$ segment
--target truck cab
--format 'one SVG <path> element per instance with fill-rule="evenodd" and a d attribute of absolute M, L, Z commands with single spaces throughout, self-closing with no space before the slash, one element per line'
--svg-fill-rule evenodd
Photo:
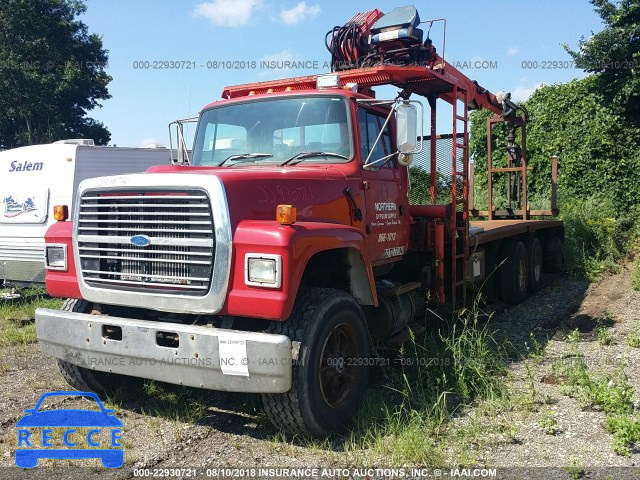
<path fill-rule="evenodd" d="M 59 222 L 46 235 L 50 248 L 64 247 L 66 270 L 48 269 L 47 286 L 51 294 L 75 299 L 68 302 L 68 313 L 38 310 L 37 329 L 42 348 L 58 358 L 64 373 L 83 389 L 100 383 L 95 377 L 105 377 L 100 365 L 110 365 L 109 372 L 222 390 L 261 392 L 275 400 L 290 391 L 295 381 L 291 362 L 297 360 L 291 346 L 301 340 L 281 327 L 293 317 L 298 331 L 302 322 L 312 328 L 331 326 L 324 312 L 314 321 L 298 310 L 334 302 L 345 317 L 337 330 L 320 335 L 305 332 L 305 343 L 334 342 L 331 365 L 333 396 L 338 421 L 351 412 L 364 382 L 364 368 L 344 365 L 347 353 L 367 358 L 367 324 L 363 308 L 379 307 L 375 276 L 388 271 L 410 250 L 409 173 L 399 159 L 396 109 L 410 103 L 392 101 L 382 105 L 353 88 L 334 87 L 310 91 L 255 94 L 211 103 L 202 110 L 189 160 L 179 165 L 151 167 L 146 173 L 89 179 L 79 185 L 75 222 Z M 130 356 L 146 360 L 138 370 L 112 366 L 118 356 Z M 176 376 L 176 367 L 163 362 L 177 357 L 195 361 L 196 367 L 180 367 L 184 374 Z M 335 422 L 327 412 L 312 433 L 320 433 Z M 196 361 L 203 357 L 213 361 L 207 368 Z M 315 402 L 333 397 L 316 392 Z M 306 420 L 299 420 L 297 429 L 306 431 Z M 351 386 L 338 387 L 351 374 Z"/>

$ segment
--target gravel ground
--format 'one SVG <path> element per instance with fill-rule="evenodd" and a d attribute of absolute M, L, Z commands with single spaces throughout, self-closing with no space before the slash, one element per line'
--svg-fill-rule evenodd
<path fill-rule="evenodd" d="M 534 351 L 536 347 L 530 336 L 533 331 L 542 352 L 525 361 L 512 364 L 509 369 L 509 389 L 512 401 L 509 408 L 483 418 L 483 425 L 490 430 L 497 425 L 506 426 L 507 433 L 496 435 L 492 441 L 484 442 L 471 453 L 479 462 L 496 467 L 520 466 L 539 467 L 554 467 L 572 465 L 588 467 L 640 466 L 640 450 L 634 448 L 630 456 L 619 456 L 612 450 L 612 435 L 606 431 L 605 414 L 597 407 L 567 396 L 562 379 L 557 377 L 553 367 L 560 362 L 571 362 L 574 356 L 567 335 L 576 329 L 580 332 L 578 346 L 590 371 L 595 375 L 605 372 L 611 373 L 624 364 L 629 383 L 633 386 L 636 409 L 640 398 L 640 349 L 628 346 L 628 335 L 640 332 L 640 293 L 631 288 L 629 272 L 624 268 L 620 274 L 608 276 L 599 282 L 588 286 L 581 282 L 556 282 L 524 303 L 495 316 L 495 324 L 521 351 Z M 604 345 L 597 341 L 597 323 L 611 325 L 607 329 L 611 335 L 611 344 Z M 472 409 L 454 422 L 455 428 L 468 428 L 478 414 Z M 545 431 L 545 421 L 552 416 L 557 424 L 557 431 L 554 435 Z"/>
<path fill-rule="evenodd" d="M 631 289 L 627 270 L 592 284 L 556 277 L 545 289 L 518 306 L 498 311 L 492 321 L 500 337 L 507 339 L 522 353 L 535 347 L 529 334 L 533 331 L 542 351 L 536 357 L 510 365 L 507 379 L 511 401 L 490 410 L 485 403 L 469 408 L 451 422 L 449 429 L 464 432 L 474 428 L 484 434 L 453 443 L 448 451 L 453 464 L 463 458 L 472 464 L 499 467 L 507 466 L 556 467 L 575 465 L 588 467 L 609 466 L 634 466 L 640 462 L 640 452 L 634 451 L 627 457 L 616 455 L 611 448 L 612 437 L 604 428 L 605 416 L 601 411 L 585 408 L 577 401 L 563 394 L 562 385 L 553 378 L 553 361 L 571 353 L 566 334 L 577 326 L 582 329 L 580 347 L 593 371 L 612 370 L 624 360 L 628 362 L 626 372 L 637 395 L 640 390 L 640 350 L 628 347 L 626 337 L 639 328 L 640 294 Z M 340 445 L 319 444 L 310 446 L 279 439 L 262 412 L 259 396 L 213 393 L 207 399 L 205 415 L 193 423 L 171 413 L 150 415 L 145 413 L 145 403 L 121 403 L 116 413 L 124 423 L 125 467 L 116 471 L 100 469 L 97 460 L 92 469 L 78 470 L 78 477 L 85 478 L 95 477 L 132 478 L 135 467 L 167 468 L 189 466 L 212 467 L 232 466 L 342 467 L 359 466 L 361 454 L 345 453 Z M 16 478 L 19 472 L 13 467 L 16 432 L 15 423 L 23 414 L 24 409 L 33 407 L 42 392 L 67 389 L 52 360 L 39 352 L 36 345 L 0 349 L 0 478 Z M 597 341 L 594 328 L 595 319 L 612 318 L 612 344 L 604 347 Z M 559 431 L 554 435 L 546 434 L 540 424 L 550 411 L 556 419 Z M 82 405 L 83 400 L 55 399 L 49 405 L 71 408 Z M 67 461 L 43 461 L 43 465 L 69 465 Z M 20 478 L 36 477 L 38 470 L 20 473 Z M 60 478 L 71 478 L 74 470 L 60 470 Z M 54 478 L 54 470 L 47 470 L 47 478 Z"/>

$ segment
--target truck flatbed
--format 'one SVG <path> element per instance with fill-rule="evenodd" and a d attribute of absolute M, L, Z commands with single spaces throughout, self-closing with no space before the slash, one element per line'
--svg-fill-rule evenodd
<path fill-rule="evenodd" d="M 469 246 L 473 247 L 504 238 L 507 238 L 519 235 L 534 232 L 543 229 L 555 228 L 562 227 L 563 222 L 554 220 L 531 220 L 514 219 L 510 220 L 483 220 L 470 222 L 470 231 Z"/>

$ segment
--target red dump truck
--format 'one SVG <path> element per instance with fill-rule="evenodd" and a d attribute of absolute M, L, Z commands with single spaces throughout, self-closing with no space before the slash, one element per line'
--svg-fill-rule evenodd
<path fill-rule="evenodd" d="M 74 388 L 102 393 L 115 381 L 132 376 L 212 390 L 261 393 L 267 414 L 276 425 L 296 434 L 323 435 L 347 422 L 364 395 L 370 363 L 369 342 L 373 335 L 391 343 L 403 341 L 411 324 L 429 322 L 424 303 L 463 307 L 470 286 L 491 283 L 504 302 L 517 303 L 541 287 L 542 271 L 562 268 L 563 225 L 559 221 L 534 219 L 558 213 L 553 200 L 548 211 L 532 211 L 527 204 L 526 114 L 504 94 L 493 95 L 450 65 L 417 26 L 421 23 L 414 7 L 403 7 L 384 15 L 377 10 L 360 14 L 326 35 L 333 66 L 331 73 L 226 87 L 221 99 L 201 109 L 192 150 L 179 138 L 179 164 L 150 168 L 146 173 L 95 178 L 80 183 L 72 223 L 59 207 L 60 219 L 46 234 L 47 289 L 51 295 L 69 299 L 62 310 L 38 309 L 35 317 L 40 348 L 57 359 L 62 374 Z M 489 121 L 489 208 L 480 212 L 472 206 L 467 112 L 481 107 L 495 113 Z M 510 135 L 505 161 L 492 160 L 492 128 L 503 121 Z M 509 175 L 509 203 L 498 208 L 492 205 L 492 178 Z M 410 203 L 411 176 L 419 172 L 429 181 L 427 199 L 419 204 Z M 437 135 L 437 106 L 449 103 L 452 114 L 448 135 Z M 376 98 L 375 86 L 397 86 L 398 97 L 388 100 Z M 420 134 L 424 123 L 430 130 L 428 137 Z M 555 160 L 550 165 L 555 189 Z"/>

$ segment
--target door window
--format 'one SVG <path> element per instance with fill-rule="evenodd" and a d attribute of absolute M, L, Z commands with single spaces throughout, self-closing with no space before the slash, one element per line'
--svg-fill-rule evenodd
<path fill-rule="evenodd" d="M 363 108 L 358 110 L 358 119 L 362 161 L 365 162 L 369 154 L 374 149 L 369 161 L 373 162 L 393 153 L 392 147 L 390 121 L 385 127 L 380 141 L 376 144 L 376 140 L 386 120 L 386 116 Z M 393 168 L 396 164 L 396 160 L 392 157 L 389 161 L 384 164 L 383 168 Z"/>

